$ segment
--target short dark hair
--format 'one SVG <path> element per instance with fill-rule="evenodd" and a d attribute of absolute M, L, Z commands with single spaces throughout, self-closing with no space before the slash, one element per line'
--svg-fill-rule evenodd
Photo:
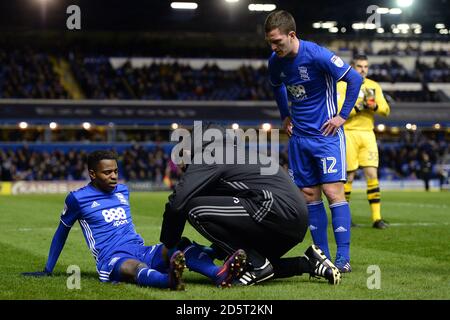
<path fill-rule="evenodd" d="M 354 54 L 352 61 L 353 63 L 358 60 L 363 60 L 368 61 L 368 59 L 367 55 L 363 54 L 356 54 L 355 56 Z"/>
<path fill-rule="evenodd" d="M 273 12 L 268 15 L 265 21 L 265 32 L 268 33 L 277 28 L 281 31 L 280 32 L 287 35 L 292 31 L 296 32 L 296 25 L 295 20 L 292 15 L 288 12 L 283 10 L 279 10 Z"/>
<path fill-rule="evenodd" d="M 87 158 L 87 162 L 88 170 L 93 170 L 95 171 L 97 164 L 102 160 L 116 160 L 117 162 L 117 156 L 115 152 L 107 150 L 97 150 L 90 153 L 89 154 Z"/>

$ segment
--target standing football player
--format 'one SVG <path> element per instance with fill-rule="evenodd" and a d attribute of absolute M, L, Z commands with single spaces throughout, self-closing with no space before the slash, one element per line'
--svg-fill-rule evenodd
<path fill-rule="evenodd" d="M 382 89 L 378 83 L 372 80 L 367 78 L 369 66 L 367 56 L 363 55 L 356 55 L 352 61 L 352 65 L 364 80 L 356 103 L 344 125 L 346 142 L 347 180 L 345 186 L 345 193 L 347 201 L 349 201 L 352 189 L 352 184 L 357 169 L 362 167 L 367 184 L 367 198 L 371 209 L 373 228 L 384 229 L 389 225 L 381 218 L 381 200 L 377 169 L 379 161 L 377 144 L 374 130 L 374 115 L 377 114 L 384 116 L 388 116 L 390 112 L 390 108 L 383 95 Z M 346 93 L 347 86 L 345 82 L 340 82 L 337 84 L 338 96 L 338 105 L 342 106 Z"/>
<path fill-rule="evenodd" d="M 266 39 L 273 52 L 269 60 L 269 75 L 274 94 L 281 116 L 284 129 L 290 137 L 289 144 L 289 163 L 291 176 L 305 196 L 308 208 L 309 226 L 314 241 L 330 259 L 327 234 L 328 219 L 322 199 L 322 190 L 328 200 L 332 218 L 332 223 L 337 246 L 335 265 L 342 272 L 350 272 L 350 228 L 351 218 L 349 206 L 345 198 L 344 185 L 346 178 L 345 147 L 345 138 L 342 126 L 348 117 L 356 101 L 362 81 L 362 77 L 339 57 L 329 50 L 314 43 L 297 38 L 295 20 L 291 14 L 283 10 L 272 12 L 265 21 L 265 31 Z M 341 111 L 338 114 L 337 105 L 336 82 L 341 80 L 347 82 L 347 95 Z M 292 103 L 289 111 L 288 100 Z"/>

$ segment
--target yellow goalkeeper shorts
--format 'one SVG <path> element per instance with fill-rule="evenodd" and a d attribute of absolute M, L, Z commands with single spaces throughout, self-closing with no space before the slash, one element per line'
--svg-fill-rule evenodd
<path fill-rule="evenodd" d="M 378 167 L 379 160 L 378 155 L 378 149 L 376 141 L 375 133 L 372 131 L 345 130 L 346 144 L 346 149 L 347 171 L 354 171 L 361 167 Z"/>

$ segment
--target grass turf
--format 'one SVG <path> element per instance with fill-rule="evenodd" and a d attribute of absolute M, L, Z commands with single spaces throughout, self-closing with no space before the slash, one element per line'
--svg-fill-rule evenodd
<path fill-rule="evenodd" d="M 353 272 L 344 276 L 340 286 L 329 286 L 325 280 L 309 279 L 308 275 L 276 280 L 255 287 L 223 289 L 216 288 L 205 277 L 186 270 L 184 277 L 188 287 L 183 293 L 151 288 L 144 288 L 129 284 L 118 284 L 100 283 L 97 276 L 94 260 L 87 247 L 78 224 L 73 227 L 52 277 L 40 278 L 26 278 L 20 275 L 21 272 L 42 270 L 45 264 L 51 240 L 59 222 L 59 214 L 63 208 L 64 195 L 29 195 L 0 197 L 0 299 L 106 299 L 225 300 L 260 299 L 275 300 L 320 299 L 391 299 L 395 300 L 410 299 L 450 299 L 450 193 L 400 192 L 385 191 L 382 196 L 382 214 L 392 225 L 384 231 L 371 228 L 370 214 L 365 194 L 356 192 L 352 194 L 351 208 L 354 222 L 361 226 L 352 229 L 351 261 Z M 131 193 L 132 213 L 137 232 L 141 234 L 148 245 L 158 242 L 163 209 L 168 193 Z M 69 265 L 78 265 L 81 270 L 81 290 L 69 290 L 66 285 L 69 276 L 66 272 Z M 370 265 L 379 266 L 381 273 L 381 289 L 368 289 L 367 282 L 372 273 L 367 271 Z M 302 255 L 311 242 L 309 233 L 304 241 L 286 255 L 288 256 Z M 184 233 L 192 239 L 207 244 L 188 224 Z M 335 252 L 334 238 L 330 227 L 329 234 L 331 252 Z"/>

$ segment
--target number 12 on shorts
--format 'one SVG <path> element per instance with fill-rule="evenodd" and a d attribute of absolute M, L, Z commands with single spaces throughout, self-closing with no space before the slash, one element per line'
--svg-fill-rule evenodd
<path fill-rule="evenodd" d="M 331 173 L 336 173 L 337 171 L 338 170 L 334 168 L 336 164 L 336 158 L 334 157 L 327 157 L 325 158 L 321 158 L 323 168 L 323 172 L 324 174 Z"/>

